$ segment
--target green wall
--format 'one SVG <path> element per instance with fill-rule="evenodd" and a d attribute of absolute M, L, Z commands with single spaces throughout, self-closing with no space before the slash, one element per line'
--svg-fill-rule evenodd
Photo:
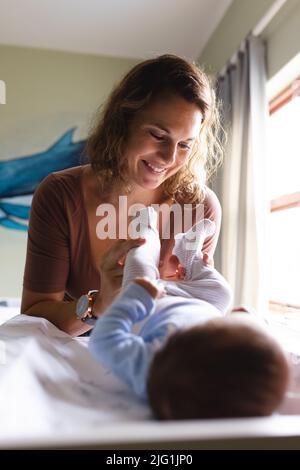
<path fill-rule="evenodd" d="M 275 0 L 234 0 L 203 50 L 198 60 L 206 69 L 212 73 L 220 72 L 226 63 L 238 49 L 241 43 L 275 2 Z M 300 51 L 300 0 L 287 0 L 263 32 L 262 37 L 265 41 L 267 45 L 267 70 L 268 78 L 272 77 Z"/>
<path fill-rule="evenodd" d="M 282 8 L 263 33 L 262 36 L 267 44 L 267 68 L 269 78 L 273 77 L 275 74 L 300 52 L 300 0 L 287 0 Z M 300 64 L 299 66 L 299 75 L 300 73 Z"/>
<path fill-rule="evenodd" d="M 78 127 L 73 140 L 85 138 L 93 116 L 98 107 L 107 96 L 113 85 L 138 61 L 98 56 L 0 45 L 0 79 L 6 82 L 6 105 L 0 105 L 0 160 L 8 159 L 28 155 L 45 150 L 69 128 Z M 22 289 L 22 280 L 27 238 L 26 234 L 0 227 L 0 296 L 20 297 Z"/>
<path fill-rule="evenodd" d="M 44 149 L 66 130 L 71 127 L 77 126 L 78 130 L 75 135 L 76 140 L 86 135 L 92 114 L 107 95 L 113 86 L 126 71 L 138 61 L 88 55 L 0 45 L 0 79 L 6 82 L 6 96 L 7 104 L 0 107 L 0 136 L 1 148 L 0 159 L 12 158 Z"/>
<path fill-rule="evenodd" d="M 205 68 L 213 73 L 218 72 L 223 68 L 226 63 L 237 50 L 244 39 L 255 26 L 274 2 L 274 0 L 234 0 L 213 34 L 207 43 L 198 60 Z"/>

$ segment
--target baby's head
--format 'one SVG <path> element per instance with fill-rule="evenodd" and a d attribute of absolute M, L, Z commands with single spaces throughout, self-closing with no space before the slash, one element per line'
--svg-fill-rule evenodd
<path fill-rule="evenodd" d="M 150 404 L 156 417 L 162 419 L 199 419 L 260 416 L 268 416 L 278 407 L 283 398 L 288 384 L 289 372 L 288 362 L 280 345 L 268 334 L 264 332 L 262 328 L 234 318 L 220 318 L 174 334 L 169 338 L 163 348 L 156 353 L 150 368 L 148 382 L 148 394 Z"/>

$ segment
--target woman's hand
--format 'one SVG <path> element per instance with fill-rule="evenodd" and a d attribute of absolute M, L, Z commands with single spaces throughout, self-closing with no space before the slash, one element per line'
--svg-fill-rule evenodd
<path fill-rule="evenodd" d="M 181 266 L 177 257 L 171 254 L 174 244 L 174 240 L 163 240 L 162 245 L 159 269 L 161 279 L 168 280 L 183 280 L 185 275 L 185 269 Z M 213 268 L 214 266 L 214 261 L 212 257 L 206 252 L 203 253 L 203 262 L 207 265 Z"/>
<path fill-rule="evenodd" d="M 124 260 L 129 250 L 135 247 L 142 245 L 146 240 L 142 238 L 137 239 L 117 240 L 105 254 L 102 259 L 100 265 L 101 284 L 100 295 L 98 296 L 94 306 L 95 316 L 98 312 L 102 312 L 105 308 L 109 306 L 119 292 L 121 287 L 124 267 Z"/>
<path fill-rule="evenodd" d="M 174 240 L 172 239 L 162 239 L 161 242 L 161 249 L 159 266 L 160 278 L 166 280 L 170 280 L 173 276 L 176 270 L 177 266 L 173 261 L 175 257 L 172 257 L 172 250 L 174 246 Z"/>
<path fill-rule="evenodd" d="M 214 261 L 207 252 L 204 252 L 203 255 L 203 262 L 207 265 L 213 267 L 214 267 Z"/>

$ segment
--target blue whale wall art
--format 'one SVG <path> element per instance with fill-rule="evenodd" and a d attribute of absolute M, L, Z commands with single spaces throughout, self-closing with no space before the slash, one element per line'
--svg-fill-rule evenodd
<path fill-rule="evenodd" d="M 39 184 L 49 173 L 80 165 L 83 160 L 83 151 L 86 141 L 82 140 L 77 142 L 72 142 L 73 135 L 76 128 L 71 128 L 57 141 L 49 148 L 46 151 L 31 155 L 3 161 L 0 161 L 0 225 L 9 229 L 14 229 L 23 231 L 27 231 L 31 203 L 33 194 L 36 188 Z"/>

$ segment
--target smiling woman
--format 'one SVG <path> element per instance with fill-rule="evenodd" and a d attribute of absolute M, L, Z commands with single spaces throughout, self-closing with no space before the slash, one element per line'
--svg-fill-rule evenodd
<path fill-rule="evenodd" d="M 21 312 L 44 317 L 66 332 L 76 335 L 91 329 L 84 317 L 76 318 L 76 307 L 77 299 L 93 290 L 99 290 L 98 295 L 93 294 L 93 305 L 88 307 L 97 317 L 110 304 L 120 289 L 124 266 L 123 260 L 129 250 L 143 242 L 129 239 L 130 218 L 119 202 L 125 197 L 128 207 L 142 204 L 147 207 L 154 204 L 170 206 L 175 202 L 181 206 L 188 204 L 194 208 L 201 203 L 203 207 L 202 217 L 213 220 L 216 231 L 205 239 L 203 249 L 212 259 L 218 238 L 221 219 L 221 209 L 215 194 L 205 185 L 221 159 L 222 151 L 218 141 L 218 115 L 214 92 L 206 75 L 195 65 L 177 56 L 164 55 L 141 63 L 129 72 L 111 94 L 87 142 L 86 152 L 90 159 L 89 164 L 50 174 L 40 185 L 34 195 L 30 215 L 28 243 Z M 160 276 L 168 278 L 173 274 L 173 266 L 170 260 L 174 243 L 174 222 L 171 214 L 167 223 L 170 237 L 162 237 L 165 227 L 160 219 L 158 229 L 162 240 L 160 258 Z M 97 237 L 97 226 L 105 216 L 104 205 L 113 205 L 116 212 L 116 228 L 105 239 Z M 189 226 L 184 226 L 188 231 L 198 213 L 195 209 Z M 127 229 L 120 240 L 120 224 Z"/>
<path fill-rule="evenodd" d="M 163 183 L 164 191 L 177 200 L 199 202 L 204 199 L 204 185 L 220 162 L 222 155 L 222 150 L 217 137 L 219 124 L 215 95 L 208 78 L 198 67 L 176 56 L 165 55 L 138 64 L 127 74 L 111 95 L 88 141 L 87 150 L 93 169 L 98 175 L 104 189 L 110 186 L 110 181 L 117 177 L 122 181 L 128 183 L 127 174 L 129 164 L 133 165 L 131 157 L 132 153 L 139 154 L 134 159 L 142 160 L 145 166 L 161 174 L 159 184 Z"/>

